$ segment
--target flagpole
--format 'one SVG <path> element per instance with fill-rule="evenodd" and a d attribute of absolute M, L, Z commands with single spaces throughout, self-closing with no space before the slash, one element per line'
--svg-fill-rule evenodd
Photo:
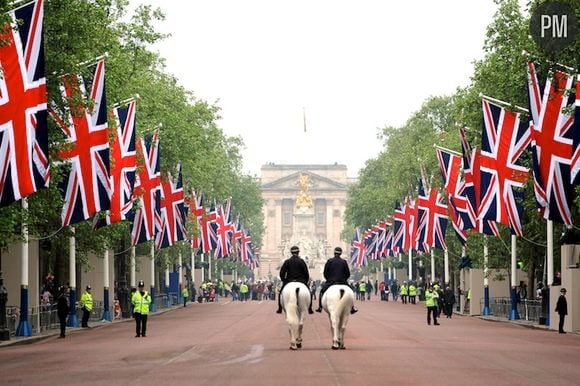
<path fill-rule="evenodd" d="M 506 102 L 480 93 L 479 96 L 481 98 L 491 102 L 515 109 L 520 110 L 520 111 L 525 113 L 529 113 L 529 110 L 523 107 Z"/>
<path fill-rule="evenodd" d="M 460 278 L 459 307 L 461 314 L 462 312 L 463 314 L 466 303 L 466 298 L 464 298 L 463 307 L 461 306 L 462 292 L 465 293 L 465 269 L 463 266 L 460 270 Z M 462 245 L 461 258 L 463 259 L 466 255 L 466 247 Z"/>
<path fill-rule="evenodd" d="M 484 288 L 484 307 L 482 311 L 482 315 L 487 316 L 492 314 L 489 305 L 489 277 L 488 279 L 489 274 L 488 261 L 489 256 L 488 249 L 488 240 L 486 235 L 484 235 L 484 244 L 483 248 L 484 260 L 483 280 Z"/>
<path fill-rule="evenodd" d="M 435 250 L 432 246 L 431 248 L 431 281 L 433 282 L 435 279 Z"/>
<path fill-rule="evenodd" d="M 547 283 L 548 289 L 547 293 L 548 297 L 547 302 L 546 324 L 546 326 L 550 326 L 550 295 L 551 287 L 553 284 L 554 273 L 553 248 L 553 220 L 547 220 Z"/>
<path fill-rule="evenodd" d="M 205 281 L 205 272 L 204 259 L 205 253 L 202 252 L 200 257 L 201 267 L 201 279 L 200 277 L 201 283 L 199 284 L 203 284 Z"/>
<path fill-rule="evenodd" d="M 448 250 L 446 249 L 444 249 L 444 281 L 447 286 L 449 283 L 449 257 Z"/>
<path fill-rule="evenodd" d="M 28 226 L 26 221 L 23 221 L 21 228 L 22 237 L 23 239 L 21 245 L 21 280 L 20 303 L 20 319 L 15 335 L 18 336 L 32 336 L 32 329 L 28 319 L 28 290 L 29 282 L 28 278 L 29 274 L 29 239 Z M 27 198 L 22 198 L 21 205 L 24 213 L 28 211 L 28 205 Z"/>
<path fill-rule="evenodd" d="M 135 269 L 136 261 L 135 250 L 135 246 L 132 246 L 130 250 L 130 281 L 131 289 L 135 289 L 136 287 L 136 277 L 135 279 L 136 274 Z"/>
<path fill-rule="evenodd" d="M 121 106 L 129 103 L 132 101 L 139 99 L 139 94 L 135 94 L 135 95 L 126 99 L 116 103 L 111 106 L 113 108 Z"/>
<path fill-rule="evenodd" d="M 212 279 L 212 256 L 210 252 L 208 255 L 208 280 L 211 281 Z"/>
<path fill-rule="evenodd" d="M 178 292 L 177 296 L 178 300 L 178 304 L 181 304 L 182 302 L 181 290 L 183 289 L 183 270 L 182 266 L 183 264 L 182 258 L 182 254 L 181 250 L 179 250 L 178 255 Z"/>
<path fill-rule="evenodd" d="M 103 312 L 102 321 L 112 322 L 110 309 L 109 294 L 109 252 L 108 247 L 106 247 L 103 256 L 103 289 L 104 287 L 103 296 L 104 294 L 103 301 Z"/>
<path fill-rule="evenodd" d="M 154 241 L 151 242 L 150 253 L 150 272 L 151 270 L 150 277 L 150 294 L 152 302 L 151 301 L 151 306 L 150 308 L 151 312 L 156 312 L 157 308 L 155 298 L 155 259 L 154 261 L 155 253 L 155 245 Z"/>
<path fill-rule="evenodd" d="M 433 144 L 433 147 L 437 149 L 439 149 L 452 154 L 460 156 L 464 156 L 462 154 L 456 151 L 445 148 L 440 146 L 436 144 Z"/>
<path fill-rule="evenodd" d="M 169 291 L 170 280 L 169 269 L 167 265 L 166 264 L 165 273 L 165 290 L 167 298 L 166 301 L 166 308 L 171 308 L 172 304 L 172 300 Z"/>
<path fill-rule="evenodd" d="M 512 233 L 511 238 L 511 298 L 512 308 L 509 316 L 509 320 L 516 320 L 520 319 L 517 307 L 517 293 L 516 289 L 517 283 L 517 242 L 516 235 Z"/>
<path fill-rule="evenodd" d="M 408 275 L 409 281 L 412 281 L 413 279 L 412 264 L 412 260 L 413 256 L 412 253 L 412 249 L 410 246 L 408 256 L 408 262 L 409 270 Z"/>
<path fill-rule="evenodd" d="M 67 327 L 78 327 L 79 324 L 76 312 L 76 251 L 75 228 L 71 227 L 72 236 L 69 239 L 69 279 L 70 283 L 69 302 L 69 316 L 67 322 Z"/>

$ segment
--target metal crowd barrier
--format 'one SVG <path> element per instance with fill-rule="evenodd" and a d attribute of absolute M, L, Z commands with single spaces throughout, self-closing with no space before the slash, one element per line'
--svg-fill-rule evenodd
<path fill-rule="evenodd" d="M 523 320 L 535 322 L 539 322 L 540 318 L 542 315 L 542 307 L 541 300 L 533 300 L 525 299 L 517 303 L 517 308 L 520 320 Z M 507 297 L 499 297 L 497 298 L 490 298 L 489 306 L 493 316 L 501 318 L 509 319 L 512 308 L 511 298 Z M 480 301 L 480 309 L 483 309 L 484 301 L 482 298 Z"/>

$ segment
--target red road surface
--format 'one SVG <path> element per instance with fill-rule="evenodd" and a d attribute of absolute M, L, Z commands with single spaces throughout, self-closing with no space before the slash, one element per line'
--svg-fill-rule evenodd
<path fill-rule="evenodd" d="M 193 304 L 149 317 L 148 337 L 135 339 L 134 322 L 114 323 L 88 330 L 72 330 L 65 339 L 51 337 L 24 345 L 11 345 L 0 347 L 0 385 L 7 385 L 248 385 L 314 385 L 318 386 L 333 385 L 470 385 L 580 385 L 580 335 L 565 334 L 508 323 L 495 322 L 464 316 L 454 316 L 452 320 L 443 318 L 440 326 L 427 326 L 425 305 L 404 305 L 392 302 L 381 302 L 376 299 L 357 303 L 360 312 L 350 317 L 345 340 L 347 350 L 331 351 L 331 338 L 327 314 L 309 315 L 305 323 L 303 349 L 290 352 L 288 330 L 283 316 L 275 313 L 276 303 L 272 301 L 239 303 L 222 299 L 216 304 Z"/>

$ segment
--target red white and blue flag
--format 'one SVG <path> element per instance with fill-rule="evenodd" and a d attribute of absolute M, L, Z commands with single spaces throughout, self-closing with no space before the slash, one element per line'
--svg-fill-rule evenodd
<path fill-rule="evenodd" d="M 353 267 L 358 268 L 362 266 L 367 266 L 367 261 L 365 253 L 365 241 L 361 237 L 360 230 L 357 228 L 355 232 L 351 246 L 351 260 L 350 262 Z"/>
<path fill-rule="evenodd" d="M 188 207 L 189 218 L 192 224 L 192 228 L 191 245 L 194 250 L 199 250 L 201 246 L 201 224 L 203 216 L 205 212 L 205 208 L 203 206 L 203 194 L 197 194 L 194 190 L 192 194 L 185 199 L 185 202 Z"/>
<path fill-rule="evenodd" d="M 234 229 L 231 218 L 231 199 L 228 199 L 225 205 L 219 205 L 217 208 L 217 216 L 214 225 L 215 233 L 217 237 L 217 245 L 215 249 L 215 258 L 224 258 L 230 255 L 232 246 L 231 245 L 231 239 Z"/>
<path fill-rule="evenodd" d="M 406 208 L 405 206 L 401 207 L 401 205 L 398 201 L 395 205 L 394 214 L 393 245 L 392 249 L 395 254 L 404 251 L 404 246 L 406 242 L 407 232 L 407 227 Z"/>
<path fill-rule="evenodd" d="M 447 193 L 447 206 L 450 219 L 451 218 L 453 227 L 457 237 L 461 244 L 465 246 L 468 236 L 467 232 L 463 227 L 463 222 L 460 216 L 456 205 L 456 201 L 466 200 L 465 198 L 459 195 L 462 183 L 459 177 L 461 170 L 462 157 L 447 150 L 436 148 L 437 155 L 444 183 L 444 186 Z"/>
<path fill-rule="evenodd" d="M 112 112 L 116 122 L 116 128 L 113 141 L 111 145 L 111 157 L 110 180 L 112 193 L 110 210 L 106 219 L 107 224 L 123 221 L 128 219 L 128 215 L 132 208 L 133 204 L 133 194 L 135 182 L 136 164 L 135 125 L 135 115 L 136 104 L 135 100 L 131 100 L 125 107 L 115 107 Z"/>
<path fill-rule="evenodd" d="M 479 218 L 483 220 L 492 220 L 510 227 L 516 235 L 522 235 L 522 217 L 523 209 L 522 202 L 523 194 L 521 190 L 529 176 L 529 171 L 526 167 L 519 165 L 517 161 L 530 142 L 530 133 L 528 125 L 520 125 L 520 117 L 518 113 L 507 111 L 501 107 L 483 98 L 483 126 L 480 159 L 480 172 L 481 190 L 479 210 Z"/>
<path fill-rule="evenodd" d="M 2 72 L 0 79 L 0 205 L 4 206 L 28 196 L 39 190 L 48 186 L 50 174 L 48 157 L 47 92 L 44 68 L 43 31 L 43 0 L 37 0 L 10 12 L 11 24 L 4 25 L 0 37 L 0 65 Z"/>
<path fill-rule="evenodd" d="M 136 245 L 151 240 L 155 238 L 155 225 L 157 214 L 159 211 L 161 184 L 160 169 L 159 134 L 159 129 L 156 129 L 152 137 L 146 141 L 140 138 L 137 142 L 137 149 L 138 159 L 143 161 L 143 164 L 139 166 L 139 171 L 137 175 L 134 191 L 134 195 L 137 204 L 133 220 L 132 233 L 132 245 Z"/>
<path fill-rule="evenodd" d="M 573 141 L 573 148 L 574 150 L 571 162 L 571 180 L 574 185 L 580 185 L 580 69 L 577 77 L 575 99 L 575 108 L 574 123 L 572 135 Z"/>
<path fill-rule="evenodd" d="M 75 224 L 90 218 L 100 211 L 110 209 L 110 202 L 111 192 L 109 170 L 109 136 L 107 118 L 105 83 L 105 59 L 99 59 L 93 68 L 92 76 L 88 77 L 86 83 L 91 92 L 87 95 L 85 81 L 81 75 L 66 75 L 62 77 L 61 92 L 67 104 L 65 114 L 58 114 L 55 105 L 49 109 L 51 115 L 64 132 L 68 143 L 60 152 L 60 157 L 70 164 L 70 171 L 65 173 L 64 180 L 60 187 L 63 194 L 64 204 L 61 216 L 63 226 Z M 87 99 L 91 102 L 86 105 L 79 103 L 79 98 Z"/>
<path fill-rule="evenodd" d="M 419 216 L 418 236 L 417 240 L 418 250 L 425 252 L 429 252 L 431 247 L 433 247 L 446 250 L 445 235 L 447 224 L 447 206 L 443 202 L 442 197 L 437 188 L 431 188 L 428 196 L 425 192 L 421 182 L 417 202 Z"/>
<path fill-rule="evenodd" d="M 573 117 L 565 112 L 568 102 L 566 91 L 572 87 L 572 77 L 563 71 L 555 71 L 553 76 L 548 76 L 542 97 L 534 64 L 528 62 L 528 85 L 531 120 L 532 149 L 534 172 L 534 188 L 536 200 L 545 218 L 572 226 L 571 206 L 573 195 L 570 168 L 573 152 Z"/>
<path fill-rule="evenodd" d="M 217 246 L 217 237 L 215 233 L 213 225 L 217 218 L 217 211 L 215 205 L 213 207 L 204 209 L 206 210 L 201 220 L 200 233 L 200 246 L 202 253 L 208 253 L 214 250 Z"/>
<path fill-rule="evenodd" d="M 178 164 L 177 178 L 173 179 L 170 173 L 167 174 L 167 180 L 162 183 L 162 188 L 160 206 L 160 217 L 161 221 L 158 225 L 156 237 L 156 245 L 158 249 L 165 248 L 174 245 L 177 241 L 181 241 L 187 239 L 186 224 L 187 212 L 185 207 L 184 198 L 184 192 L 183 188 L 181 166 Z"/>
<path fill-rule="evenodd" d="M 254 248 L 253 248 L 251 235 L 245 230 L 243 230 L 240 240 L 240 245 L 241 247 L 240 252 L 240 256 L 241 262 L 252 267 L 253 264 L 256 264 L 252 261 L 256 259 L 255 258 Z"/>
<path fill-rule="evenodd" d="M 459 195 L 466 198 L 466 207 L 462 208 L 458 206 L 457 208 L 461 215 L 464 222 L 464 229 L 473 229 L 479 233 L 490 235 L 499 236 L 499 230 L 495 222 L 488 220 L 484 220 L 480 219 L 478 210 L 480 201 L 481 193 L 480 173 L 476 172 L 481 168 L 481 155 L 479 149 L 472 149 L 467 140 L 463 129 L 460 129 L 460 137 L 462 146 L 463 158 L 464 183 L 463 188 Z M 457 204 L 461 203 L 458 200 Z"/>

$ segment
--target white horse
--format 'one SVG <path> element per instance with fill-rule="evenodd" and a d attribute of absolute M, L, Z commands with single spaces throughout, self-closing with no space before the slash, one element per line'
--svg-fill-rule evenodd
<path fill-rule="evenodd" d="M 350 314 L 351 309 L 354 303 L 354 294 L 352 289 L 347 285 L 339 285 L 335 284 L 330 286 L 325 292 L 322 298 L 322 305 L 324 310 L 328 313 L 331 327 L 331 331 L 333 340 L 332 347 L 333 350 L 341 349 L 345 349 L 344 342 L 344 335 L 346 327 Z"/>
<path fill-rule="evenodd" d="M 289 282 L 284 288 L 280 295 L 282 307 L 289 327 L 290 339 L 290 350 L 296 350 L 302 347 L 302 333 L 304 321 L 309 309 L 311 300 L 311 296 L 309 288 L 304 284 L 300 282 Z"/>

